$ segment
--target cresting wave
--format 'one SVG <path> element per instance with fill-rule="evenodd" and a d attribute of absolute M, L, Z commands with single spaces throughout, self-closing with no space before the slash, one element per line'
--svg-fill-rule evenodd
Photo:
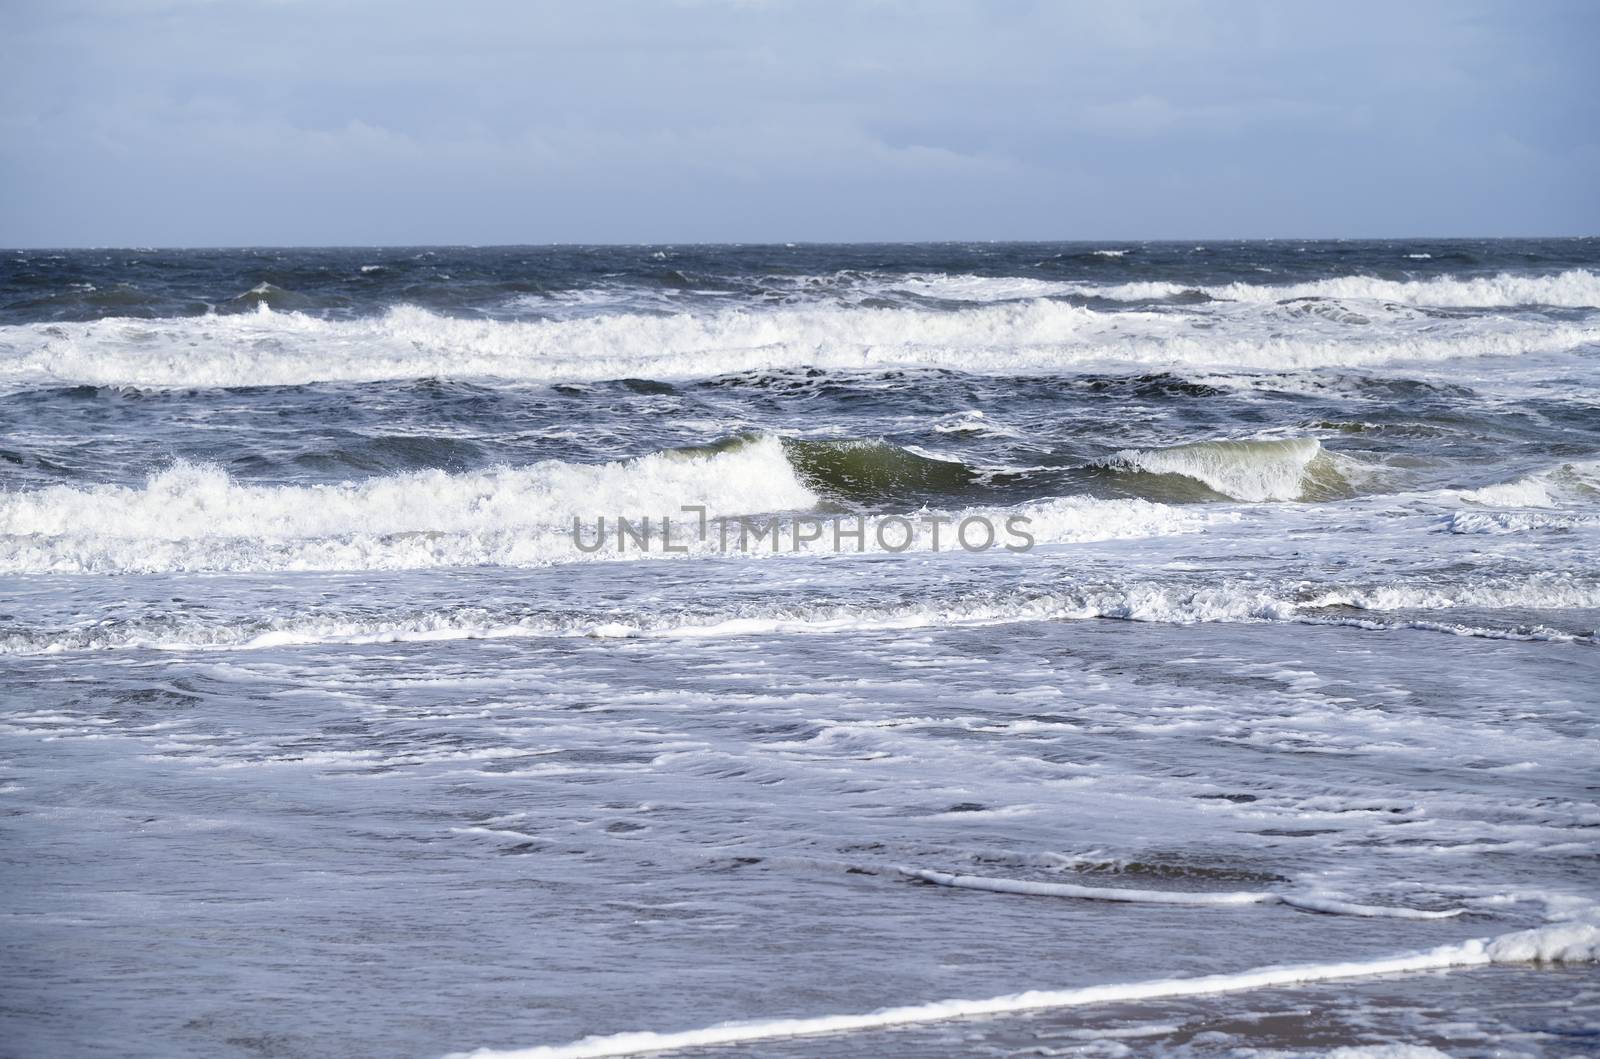
<path fill-rule="evenodd" d="M 1484 611 L 1600 610 L 1600 579 L 1575 579 L 1549 575 L 1459 585 L 1314 586 L 1299 582 L 1272 584 L 1236 581 L 1205 585 L 1151 582 L 1031 591 L 975 593 L 908 603 L 807 603 L 734 605 L 710 610 L 658 607 L 642 611 L 553 612 L 472 606 L 426 609 L 402 616 L 308 613 L 245 620 L 165 615 L 81 627 L 0 633 L 0 654 L 27 655 L 100 650 L 251 650 L 277 647 L 551 637 L 694 639 L 889 632 L 902 630 L 1103 619 L 1170 624 L 1286 622 L 1383 630 L 1411 629 L 1485 638 L 1595 643 L 1595 631 L 1576 632 L 1529 624 L 1520 616 L 1492 625 Z M 1446 611 L 1471 609 L 1475 624 L 1448 621 Z"/>
<path fill-rule="evenodd" d="M 425 569 L 452 566 L 539 566 L 562 562 L 731 554 L 745 529 L 695 535 L 697 518 L 682 509 L 699 506 L 711 520 L 812 511 L 824 496 L 859 498 L 902 488 L 915 493 L 942 482 L 956 489 L 972 475 L 963 465 L 929 459 L 880 443 L 786 442 L 764 435 L 604 464 L 547 461 L 525 467 L 456 474 L 432 471 L 329 485 L 256 485 L 237 481 L 218 468 L 182 463 L 150 476 L 142 486 L 60 486 L 0 495 L 0 573 L 152 573 L 156 572 Z M 948 514 L 955 522 L 974 517 L 1001 527 L 1021 518 L 1035 543 L 1068 543 L 1190 532 L 1225 515 L 1184 511 L 1137 499 L 1107 500 L 1066 496 L 1008 507 L 963 507 Z M 808 539 L 793 516 L 764 521 L 777 535 L 737 549 L 740 556 L 818 554 L 834 544 L 824 535 Z M 638 524 L 645 515 L 655 519 L 656 547 L 630 549 L 614 522 L 619 514 Z M 836 550 L 894 551 L 902 536 L 886 540 L 871 533 Z M 679 553 L 661 549 L 659 518 L 675 518 Z M 612 519 L 608 538 L 594 534 L 601 518 Z M 915 548 L 927 549 L 933 542 L 919 536 Z"/>
<path fill-rule="evenodd" d="M 214 538 L 300 539 L 365 534 L 490 532 L 566 524 L 599 511 L 674 511 L 682 504 L 704 505 L 712 515 L 809 509 L 818 497 L 798 480 L 776 437 L 759 437 L 709 453 L 667 451 L 625 461 L 597 464 L 546 461 L 521 468 L 454 474 L 436 470 L 329 485 L 285 486 L 253 485 L 235 481 L 219 468 L 182 462 L 149 477 L 143 488 L 105 485 L 78 488 L 62 485 L 0 497 L 0 535 L 175 540 Z"/>
<path fill-rule="evenodd" d="M 1502 308 L 1531 307 L 1600 308 L 1600 275 L 1584 269 L 1572 269 L 1553 276 L 1533 276 L 1502 273 L 1496 275 L 1462 278 L 1448 276 L 1418 280 L 1391 280 L 1367 276 L 1345 276 L 1291 284 L 1258 284 L 1240 283 L 1194 287 L 1164 282 L 1143 282 L 1109 285 L 1071 285 L 1072 292 L 1115 300 L 1140 301 L 1164 299 L 1197 292 L 1215 300 L 1255 303 L 1271 303 L 1304 298 L 1326 298 L 1342 300 L 1388 302 L 1421 307 L 1454 308 Z"/>
<path fill-rule="evenodd" d="M 1008 476 L 922 455 L 876 440 L 811 441 L 750 435 L 598 465 L 548 460 L 523 467 L 452 474 L 437 470 L 340 483 L 296 486 L 253 484 L 232 478 L 218 467 L 180 462 L 148 477 L 143 486 L 67 486 L 0 494 L 0 573 L 151 573 L 172 571 L 387 570 L 489 565 L 536 566 L 575 561 L 718 555 L 818 554 L 829 549 L 827 537 L 803 537 L 796 513 L 848 508 L 886 513 L 942 505 L 908 518 L 985 519 L 1000 527 L 1022 518 L 1034 543 L 1062 544 L 1186 533 L 1241 518 L 1238 510 L 1193 510 L 1190 501 L 1230 499 L 1249 502 L 1345 499 L 1369 468 L 1308 438 L 1205 441 L 1167 448 L 1124 450 L 1099 462 L 1138 498 L 1056 497 L 1003 506 L 984 505 L 980 477 L 993 484 Z M 1568 464 L 1502 485 L 1425 494 L 1425 500 L 1473 505 L 1444 517 L 1443 528 L 1456 534 L 1572 530 L 1595 522 L 1589 511 L 1481 510 L 1501 506 L 1548 508 L 1560 503 L 1591 504 L 1597 491 L 1593 462 Z M 701 509 L 710 521 L 756 515 L 776 529 L 773 539 L 742 547 L 739 530 L 695 534 L 685 507 Z M 629 550 L 615 517 L 654 519 L 655 547 Z M 896 551 L 904 531 L 847 543 L 834 551 Z M 669 554 L 660 544 L 663 516 L 677 519 L 676 548 Z M 912 540 L 913 550 L 938 549 L 924 528 Z"/>
<path fill-rule="evenodd" d="M 1225 440 L 1192 443 L 1163 449 L 1125 450 L 1102 461 L 1106 467 L 1181 478 L 1203 485 L 1216 496 L 1250 502 L 1325 499 L 1349 495 L 1349 486 L 1337 468 L 1333 454 L 1325 453 L 1317 440 L 1306 438 Z M 1200 499 L 1204 496 L 1190 495 L 1174 499 Z"/>
<path fill-rule="evenodd" d="M 1394 280 L 1356 274 L 1299 283 L 1235 283 L 1216 285 L 1185 285 L 1161 280 L 1108 284 L 1021 277 L 985 277 L 972 275 L 920 274 L 881 281 L 886 288 L 898 287 L 931 297 L 968 301 L 993 301 L 1060 296 L 1077 296 L 1118 301 L 1141 302 L 1200 296 L 1219 301 L 1270 304 L 1296 299 L 1319 298 L 1443 308 L 1510 308 L 1525 307 L 1600 308 L 1600 275 L 1585 269 L 1572 269 L 1554 275 L 1536 276 L 1507 273 L 1470 277 L 1445 276 L 1413 280 Z"/>
<path fill-rule="evenodd" d="M 962 1018 L 983 1017 L 1120 1002 L 1134 1002 L 1200 996 L 1357 977 L 1517 963 L 1588 963 L 1600 959 L 1600 927 L 1573 921 L 1447 945 L 1428 950 L 1368 960 L 1336 963 L 1269 966 L 1235 973 L 1028 992 L 975 1000 L 947 1000 L 883 1009 L 876 1012 L 726 1023 L 699 1029 L 671 1032 L 642 1031 L 590 1037 L 568 1044 L 515 1049 L 485 1049 L 453 1054 L 446 1059 L 593 1059 L 806 1036 L 858 1032 Z"/>
<path fill-rule="evenodd" d="M 1393 318 L 1376 328 L 1313 315 L 1287 331 L 1269 312 L 1197 317 L 1187 312 L 1125 310 L 1110 313 L 1044 299 L 941 310 L 815 305 L 777 309 L 734 308 L 696 314 L 654 315 L 623 313 L 568 320 L 510 321 L 452 318 L 407 305 L 357 320 L 332 320 L 266 308 L 240 315 L 23 325 L 0 328 L 0 386 L 14 389 L 75 383 L 159 388 L 288 385 L 341 381 L 375 381 L 436 376 L 546 382 L 638 378 L 703 378 L 745 371 L 813 367 L 845 371 L 906 367 L 947 369 L 982 375 L 1038 374 L 1092 367 L 1194 367 L 1275 371 L 1566 352 L 1600 341 L 1600 324 L 1502 317 L 1455 320 Z"/>

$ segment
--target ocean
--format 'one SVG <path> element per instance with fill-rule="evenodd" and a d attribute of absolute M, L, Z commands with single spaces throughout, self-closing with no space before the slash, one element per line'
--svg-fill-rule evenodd
<path fill-rule="evenodd" d="M 1278 1057 L 1582 1056 L 1600 1049 L 1600 738 L 1600 239 L 1555 240 L 3 251 L 0 264 L 0 1055 L 230 1058 L 592 1055 Z"/>

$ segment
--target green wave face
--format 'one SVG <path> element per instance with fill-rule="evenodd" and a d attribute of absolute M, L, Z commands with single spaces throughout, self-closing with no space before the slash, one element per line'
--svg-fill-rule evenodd
<path fill-rule="evenodd" d="M 880 439 L 845 438 L 828 440 L 780 438 L 784 453 L 798 478 L 827 504 L 847 509 L 1017 502 L 1065 496 L 1130 497 L 1164 503 L 1327 501 L 1348 498 L 1361 492 L 1347 472 L 1364 469 L 1358 462 L 1324 449 L 1312 438 L 1215 440 L 1154 449 L 1126 450 L 1083 464 L 1070 463 L 1048 470 L 1004 472 L 977 468 L 960 461 L 934 458 Z M 747 432 L 708 443 L 669 450 L 669 457 L 690 459 L 726 454 L 768 439 L 769 435 Z"/>
<path fill-rule="evenodd" d="M 981 476 L 963 463 L 926 457 L 880 440 L 784 440 L 785 452 L 802 481 L 828 500 L 849 504 L 866 504 L 893 501 L 913 502 L 965 495 L 973 491 Z"/>

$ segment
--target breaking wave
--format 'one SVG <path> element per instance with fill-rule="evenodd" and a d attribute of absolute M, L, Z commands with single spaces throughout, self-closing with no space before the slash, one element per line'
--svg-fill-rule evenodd
<path fill-rule="evenodd" d="M 1139 311 L 1100 312 L 1059 301 L 1039 299 L 942 310 L 814 305 L 767 310 L 731 309 L 701 314 L 654 315 L 622 313 L 563 320 L 514 321 L 453 318 L 410 306 L 355 320 L 331 320 L 262 306 L 248 313 L 144 321 L 121 318 L 0 328 L 0 384 L 14 388 L 69 383 L 161 388 L 284 385 L 442 376 L 544 382 L 638 378 L 702 378 L 745 371 L 813 367 L 837 370 L 869 370 L 890 367 L 942 368 L 975 374 L 1008 375 L 1123 366 L 1282 370 L 1562 352 L 1600 341 L 1600 326 L 1542 320 L 1390 321 L 1381 333 L 1323 320 L 1287 332 L 1273 320 L 1231 318 L 1200 328 L 1189 314 Z"/>
<path fill-rule="evenodd" d="M 1215 496 L 1250 502 L 1325 499 L 1349 494 L 1348 484 L 1317 440 L 1306 438 L 1225 440 L 1199 442 L 1158 449 L 1127 449 L 1102 461 L 1109 468 L 1180 479 L 1199 484 Z M 1203 499 L 1207 497 L 1179 484 L 1166 486 L 1175 499 Z"/>
<path fill-rule="evenodd" d="M 435 470 L 333 485 L 280 486 L 243 484 L 216 467 L 182 462 L 149 477 L 141 488 L 107 485 L 80 488 L 62 485 L 0 497 L 0 535 L 185 540 L 220 537 L 285 539 L 338 536 L 355 532 L 373 534 L 484 532 L 561 525 L 602 512 L 675 512 L 681 504 L 700 504 L 714 515 L 808 509 L 818 498 L 798 480 L 777 439 L 761 436 L 710 454 L 669 451 L 620 462 L 588 464 L 547 461 L 525 467 L 457 474 Z"/>
<path fill-rule="evenodd" d="M 1600 274 L 1576 268 L 1552 276 L 1533 276 L 1502 273 L 1492 276 L 1461 278 L 1449 276 L 1415 280 L 1391 280 L 1367 276 L 1344 276 L 1294 284 L 1260 284 L 1240 283 L 1194 287 L 1165 282 L 1140 282 L 1111 285 L 1062 284 L 1062 290 L 1115 300 L 1140 301 L 1167 299 L 1195 292 L 1216 300 L 1262 303 L 1308 298 L 1390 302 L 1421 307 L 1456 308 L 1494 308 L 1535 307 L 1600 308 Z"/>
<path fill-rule="evenodd" d="M 757 556 L 815 554 L 835 543 L 811 532 L 796 513 L 812 512 L 822 500 L 963 486 L 974 471 L 877 442 L 793 442 L 759 434 L 602 465 L 547 461 L 523 467 L 454 474 L 436 470 L 334 484 L 291 486 L 242 483 L 215 466 L 181 463 L 149 476 L 142 486 L 53 486 L 29 492 L 0 493 L 0 573 L 144 573 L 182 571 L 381 570 L 493 565 L 538 566 L 572 561 L 733 554 Z M 1004 507 L 958 507 L 946 522 L 976 517 L 1001 527 L 1018 518 L 1038 543 L 1081 542 L 1188 532 L 1225 516 L 1188 512 L 1138 499 L 1063 497 Z M 703 507 L 706 520 L 759 515 L 767 540 L 732 552 L 726 531 L 699 532 L 698 516 L 683 507 Z M 664 552 L 656 520 L 653 549 L 626 546 L 615 518 L 674 518 L 674 553 Z M 883 538 L 868 532 L 858 551 L 898 551 L 904 526 Z M 912 545 L 920 550 L 939 546 L 920 531 Z M 903 520 L 914 524 L 936 512 L 920 512 Z"/>

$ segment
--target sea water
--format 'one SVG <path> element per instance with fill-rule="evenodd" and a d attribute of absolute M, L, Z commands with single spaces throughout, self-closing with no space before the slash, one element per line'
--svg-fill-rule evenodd
<path fill-rule="evenodd" d="M 438 1056 L 484 1049 L 534 1054 L 993 1055 L 1587 1055 L 1600 1041 L 1596 865 L 1600 692 L 1600 240 L 18 252 L 0 254 L 0 955 L 0 1053 L 32 1056 Z"/>

